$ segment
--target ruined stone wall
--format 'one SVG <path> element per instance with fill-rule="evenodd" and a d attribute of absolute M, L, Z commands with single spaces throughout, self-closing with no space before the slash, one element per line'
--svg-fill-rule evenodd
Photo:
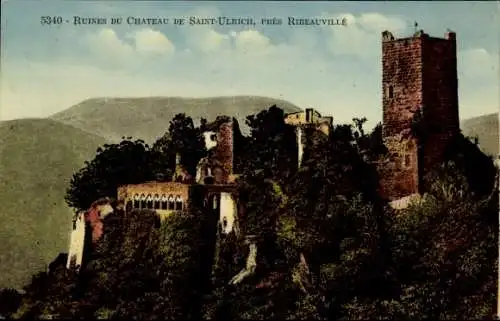
<path fill-rule="evenodd" d="M 415 113 L 421 106 L 423 101 L 422 84 L 422 37 L 409 38 L 382 42 L 382 70 L 383 112 L 383 136 L 387 137 L 395 135 L 410 127 Z"/>
<path fill-rule="evenodd" d="M 317 129 L 323 133 L 327 136 L 329 136 L 331 127 L 332 127 L 333 121 L 333 119 L 328 117 L 324 119 L 323 118 L 320 124 L 318 125 Z"/>
<path fill-rule="evenodd" d="M 382 72 L 383 138 L 389 153 L 386 159 L 379 164 L 380 183 L 382 196 L 392 200 L 419 192 L 419 181 L 417 141 L 411 135 L 411 128 L 415 114 L 422 105 L 423 100 L 422 85 L 423 78 L 422 55 L 422 38 L 417 36 L 412 38 L 392 40 L 384 39 L 382 46 Z"/>
<path fill-rule="evenodd" d="M 308 109 L 311 110 L 311 118 L 310 122 L 315 123 L 313 122 L 318 122 L 322 117 L 320 113 L 313 109 Z"/>
<path fill-rule="evenodd" d="M 298 151 L 298 159 L 297 164 L 298 162 L 298 167 L 300 168 L 302 162 L 304 151 L 305 144 L 305 140 L 303 136 L 303 129 L 299 126 L 297 126 L 296 129 L 296 136 Z"/>
<path fill-rule="evenodd" d="M 92 237 L 92 245 L 95 246 L 103 234 L 104 228 L 103 219 L 114 211 L 109 198 L 102 198 L 92 203 L 87 211 L 78 213 L 73 223 L 73 228 L 71 234 L 71 238 L 67 264 L 67 268 L 73 267 L 80 268 L 83 262 L 86 243 L 85 237 L 86 238 L 87 229 L 88 227 Z"/>
<path fill-rule="evenodd" d="M 333 117 L 322 117 L 320 113 L 313 109 L 309 108 L 304 111 L 295 113 L 287 114 L 284 120 L 285 124 L 290 125 L 295 127 L 296 139 L 297 144 L 298 166 L 300 168 L 306 146 L 307 146 L 306 128 L 309 126 L 315 126 L 316 130 L 321 132 L 327 136 L 329 136 L 331 128 L 333 124 Z M 307 114 L 309 114 L 310 119 L 307 119 Z"/>
<path fill-rule="evenodd" d="M 79 212 L 73 221 L 73 228 L 71 232 L 70 241 L 69 253 L 68 254 L 67 268 L 73 267 L 77 268 L 82 265 L 83 256 L 85 241 L 85 232 L 86 228 L 85 219 L 85 212 Z"/>
<path fill-rule="evenodd" d="M 416 139 L 406 137 L 402 135 L 396 135 L 384 139 L 384 143 L 388 149 L 388 153 L 387 157 L 379 162 L 378 166 L 378 170 L 380 177 L 380 188 L 381 196 L 393 200 L 412 194 L 419 193 L 420 185 L 417 145 Z"/>
<path fill-rule="evenodd" d="M 329 134 L 329 127 L 331 127 L 333 123 L 333 118 L 328 116 L 324 117 L 318 112 L 313 109 L 308 109 L 305 111 L 288 114 L 286 115 L 284 120 L 285 124 L 295 126 L 310 124 L 318 124 L 317 129 L 323 132 L 327 135 Z M 308 121 L 306 118 L 307 110 L 311 113 L 312 119 Z"/>
<path fill-rule="evenodd" d="M 423 95 L 424 117 L 429 128 L 429 136 L 424 145 L 423 154 L 424 163 L 423 168 L 424 174 L 432 169 L 435 165 L 441 161 L 443 152 L 450 139 L 459 132 L 458 92 L 457 58 L 456 41 L 455 33 L 448 33 L 445 39 L 426 37 L 426 41 L 423 44 Z"/>
<path fill-rule="evenodd" d="M 285 121 L 284 119 L 285 124 L 292 125 L 297 125 L 306 123 L 305 112 L 295 112 L 297 113 L 292 113 L 285 116 Z"/>
<path fill-rule="evenodd" d="M 121 186 L 118 191 L 118 200 L 125 204 L 125 211 L 126 213 L 134 209 L 141 209 L 154 210 L 159 215 L 160 219 L 164 219 L 169 216 L 177 212 L 182 211 L 188 208 L 190 199 L 190 185 L 176 182 L 149 182 L 149 183 Z"/>
<path fill-rule="evenodd" d="M 217 137 L 216 157 L 220 162 L 223 172 L 223 181 L 227 182 L 229 178 L 229 175 L 233 173 L 233 126 L 232 122 L 228 122 L 220 125 L 219 130 Z"/>
<path fill-rule="evenodd" d="M 126 204 L 128 200 L 133 200 L 135 195 L 156 195 L 154 194 L 179 196 L 183 198 L 183 200 L 188 200 L 189 192 L 189 185 L 175 182 L 149 182 L 147 183 L 122 186 L 120 186 L 118 194 L 119 201 L 122 201 Z"/>
<path fill-rule="evenodd" d="M 220 209 L 219 222 L 221 226 L 223 234 L 228 234 L 233 231 L 237 232 L 237 205 L 233 194 L 226 192 L 221 192 L 220 199 Z"/>
<path fill-rule="evenodd" d="M 443 152 L 450 139 L 459 132 L 456 46 L 455 33 L 449 33 L 446 39 L 433 38 L 420 31 L 410 38 L 396 39 L 388 32 L 383 33 L 382 51 L 383 129 L 383 137 L 390 155 L 383 165 L 379 165 L 381 173 L 381 189 L 386 197 L 393 200 L 412 194 L 421 192 L 423 176 L 442 160 Z M 425 126 L 426 139 L 419 142 L 412 132 L 412 127 L 417 110 L 421 112 Z M 418 143 L 422 144 L 422 148 L 418 149 Z"/>

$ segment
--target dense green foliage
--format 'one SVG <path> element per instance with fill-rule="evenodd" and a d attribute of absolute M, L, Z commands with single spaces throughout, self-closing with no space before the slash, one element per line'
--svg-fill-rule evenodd
<path fill-rule="evenodd" d="M 16 316 L 25 316 L 90 317 L 131 317 L 138 319 L 166 316 L 177 318 L 198 313 L 191 303 L 198 295 L 198 289 L 190 282 L 202 271 L 198 270 L 200 253 L 203 247 L 199 246 L 201 222 L 197 216 L 186 213 L 168 218 L 161 225 L 154 213 L 146 211 L 133 211 L 124 219 L 122 213 L 115 213 L 105 217 L 105 229 L 103 239 L 93 252 L 84 270 L 77 274 L 61 265 L 52 272 L 38 274 L 26 289 L 26 295 Z"/>
<path fill-rule="evenodd" d="M 55 314 L 62 317 L 108 317 L 161 318 L 262 319 L 273 318 L 296 319 L 415 319 L 469 319 L 490 318 L 495 314 L 497 252 L 498 194 L 494 186 L 495 170 L 491 161 L 463 136 L 457 137 L 450 148 L 448 160 L 426 176 L 427 191 L 422 200 L 401 211 L 392 210 L 377 194 L 378 178 L 373 161 L 385 152 L 379 125 L 369 134 L 363 130 L 364 119 L 355 119 L 353 125 L 335 125 L 329 137 L 310 129 L 306 130 L 307 146 L 301 168 L 297 169 L 295 135 L 292 128 L 284 124 L 282 111 L 275 106 L 247 119 L 252 132 L 246 140 L 246 147 L 235 156 L 248 160 L 238 183 L 241 205 L 246 209 L 240 227 L 244 235 L 253 235 L 258 251 L 256 272 L 235 286 L 228 281 L 243 268 L 249 249 L 244 237 L 218 235 L 216 243 L 211 236 L 209 214 L 195 211 L 170 217 L 162 225 L 152 212 L 115 213 L 106 218 L 104 236 L 80 275 L 61 268 L 34 277 L 15 316 L 22 317 Z M 154 167 L 144 168 L 151 160 L 152 150 L 171 160 L 172 151 L 192 153 L 194 159 L 202 156 L 202 150 L 198 148 L 200 131 L 192 126 L 189 119 L 181 115 L 172 124 L 169 132 L 151 149 L 139 142 L 125 141 L 102 152 L 76 177 L 93 177 L 93 182 L 109 179 L 110 183 L 91 184 L 80 178 L 73 181 L 73 195 L 89 195 L 73 201 L 84 206 L 94 196 L 113 196 L 111 187 L 133 179 L 142 180 L 154 175 Z M 120 162 L 128 162 L 122 155 L 131 155 L 130 164 L 122 165 L 135 175 L 115 179 Z M 101 169 L 114 167 L 115 171 Z"/>
<path fill-rule="evenodd" d="M 85 167 L 78 172 L 74 174 L 67 192 L 66 199 L 69 205 L 77 209 L 82 210 L 86 209 L 96 200 L 102 197 L 116 197 L 117 189 L 120 185 L 139 183 L 155 179 L 155 167 L 152 166 L 154 158 L 154 154 L 146 143 L 140 140 L 133 141 L 129 139 L 124 139 L 120 144 L 107 144 L 97 150 L 97 156 L 91 161 L 85 163 Z"/>

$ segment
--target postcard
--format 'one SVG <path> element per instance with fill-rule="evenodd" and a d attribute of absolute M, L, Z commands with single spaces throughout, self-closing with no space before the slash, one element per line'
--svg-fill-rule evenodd
<path fill-rule="evenodd" d="M 6 1 L 1 2 L 0 178 L 0 318 L 71 318 L 280 319 L 464 319 L 496 318 L 500 310 L 498 267 L 499 99 L 499 57 L 500 7 L 497 2 L 178 1 Z"/>

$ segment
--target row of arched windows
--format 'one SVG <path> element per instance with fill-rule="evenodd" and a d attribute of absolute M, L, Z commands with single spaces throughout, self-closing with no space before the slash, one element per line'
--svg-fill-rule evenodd
<path fill-rule="evenodd" d="M 132 207 L 136 209 L 150 209 L 173 210 L 184 210 L 184 202 L 181 196 L 168 195 L 168 196 L 164 194 L 160 196 L 158 193 L 154 195 L 150 194 L 146 195 L 147 194 L 135 194 L 132 201 L 128 201 L 127 207 Z"/>

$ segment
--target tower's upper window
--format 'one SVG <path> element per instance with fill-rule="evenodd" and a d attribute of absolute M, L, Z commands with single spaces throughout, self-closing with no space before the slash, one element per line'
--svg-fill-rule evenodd
<path fill-rule="evenodd" d="M 392 99 L 394 94 L 393 91 L 393 87 L 394 86 L 390 85 L 387 87 L 387 91 L 386 94 L 387 98 Z"/>

